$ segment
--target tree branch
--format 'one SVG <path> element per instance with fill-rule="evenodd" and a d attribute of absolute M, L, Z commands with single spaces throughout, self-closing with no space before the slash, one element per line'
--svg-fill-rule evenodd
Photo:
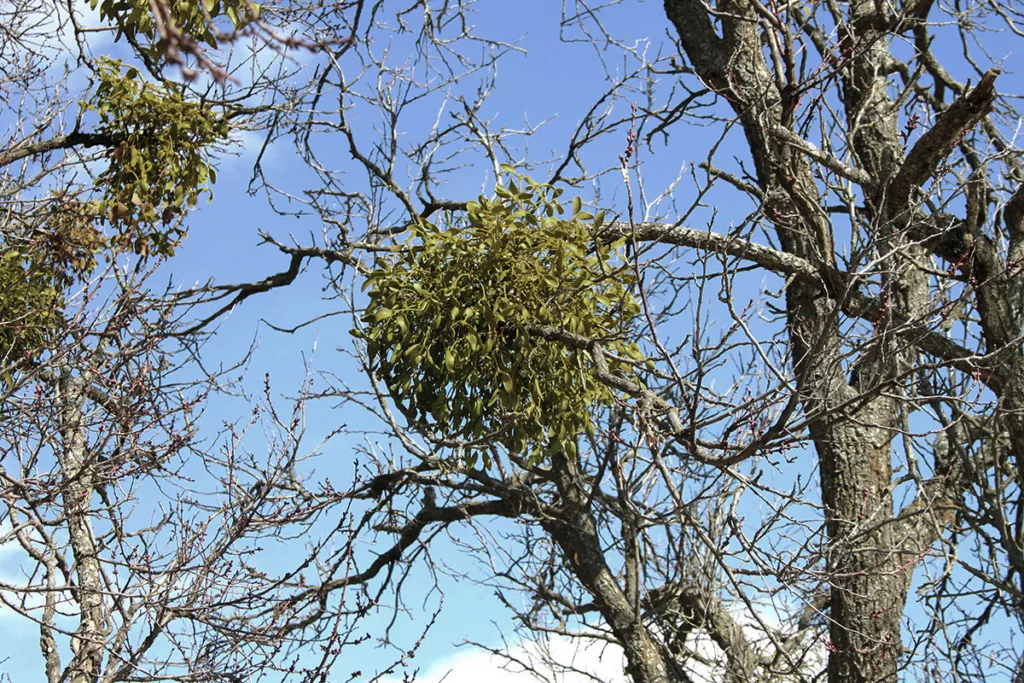
<path fill-rule="evenodd" d="M 104 134 L 82 133 L 75 131 L 67 135 L 63 135 L 45 140 L 32 142 L 22 141 L 0 154 L 0 168 L 27 157 L 42 154 L 61 149 L 70 149 L 76 147 L 94 147 L 98 146 L 113 147 L 119 143 L 115 137 Z"/>
<path fill-rule="evenodd" d="M 889 190 L 889 203 L 892 208 L 905 203 L 912 189 L 919 187 L 934 174 L 939 164 L 968 131 L 984 118 L 990 110 L 995 98 L 994 82 L 999 73 L 999 69 L 989 69 L 976 87 L 969 93 L 959 98 L 940 114 L 935 123 L 915 144 L 907 156 Z"/>

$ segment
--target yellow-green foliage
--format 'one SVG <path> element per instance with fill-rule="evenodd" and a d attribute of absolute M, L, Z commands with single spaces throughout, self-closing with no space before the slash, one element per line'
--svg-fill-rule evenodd
<path fill-rule="evenodd" d="M 94 198 L 54 194 L 32 234 L 6 234 L 0 231 L 0 368 L 37 358 L 62 328 L 65 290 L 95 269 L 97 256 L 105 250 L 132 251 L 141 255 L 170 256 L 185 234 L 177 218 L 196 205 L 216 178 L 206 149 L 228 135 L 228 120 L 201 104 L 185 101 L 181 87 L 171 84 L 159 86 L 144 82 L 138 71 L 113 60 L 100 60 L 97 87 L 83 107 L 98 114 L 97 132 L 112 141 L 108 168 L 98 176 Z M 10 384 L 10 372 L 0 382 Z"/>
<path fill-rule="evenodd" d="M 620 257 L 621 244 L 598 243 L 592 235 L 605 218 L 583 211 L 577 198 L 568 218 L 558 198 L 562 190 L 521 177 L 495 189 L 497 197 L 469 203 L 467 224 L 440 227 L 424 221 L 415 225 L 399 257 L 385 261 L 367 279 L 369 301 L 363 319 L 367 350 L 396 401 L 448 437 L 474 439 L 491 434 L 512 451 L 538 459 L 550 448 L 575 454 L 577 436 L 592 429 L 591 410 L 614 400 L 612 391 L 594 377 L 589 356 L 529 332 L 539 326 L 554 327 L 589 339 L 601 339 L 609 352 L 634 359 L 642 357 L 636 345 L 623 340 L 623 334 L 640 308 L 627 289 L 633 278 Z M 612 359 L 611 371 L 629 371 L 629 365 Z"/>
<path fill-rule="evenodd" d="M 49 274 L 44 270 L 33 266 L 31 256 L 19 249 L 5 248 L 0 256 L 0 367 L 5 369 L 0 379 L 0 387 L 10 383 L 11 375 L 6 368 L 14 363 L 32 356 L 48 337 L 56 320 L 55 313 L 59 305 L 59 293 L 50 280 Z"/>
<path fill-rule="evenodd" d="M 202 104 L 186 101 L 181 87 L 175 84 L 156 85 L 145 82 L 135 68 L 124 69 L 118 60 L 101 60 L 98 86 L 87 107 L 99 115 L 98 131 L 120 142 L 110 151 L 110 167 L 97 181 L 104 191 L 95 210 L 114 227 L 114 246 L 128 246 L 141 255 L 152 251 L 170 256 L 184 233 L 173 219 L 196 205 L 202 194 L 213 195 L 208 186 L 217 179 L 207 155 L 207 147 L 227 137 L 229 130 L 228 121 Z"/>
<path fill-rule="evenodd" d="M 209 21 L 224 15 L 230 20 L 234 29 L 238 30 L 259 17 L 261 6 L 257 3 L 246 0 L 204 0 L 204 5 L 194 0 L 160 0 L 159 7 L 169 13 L 169 17 L 174 26 L 191 39 L 204 42 L 213 47 L 217 46 L 216 36 Z M 99 10 L 100 18 L 118 25 L 118 39 L 123 35 L 133 42 L 140 43 L 144 37 L 150 44 L 149 51 L 154 54 L 164 50 L 152 12 L 154 5 L 150 0 L 90 0 L 90 8 Z"/>
<path fill-rule="evenodd" d="M 90 223 L 87 210 L 77 200 L 56 194 L 51 201 L 46 229 L 22 239 L 0 234 L 0 246 L 0 368 L 5 368 L 0 378 L 0 386 L 10 384 L 14 375 L 10 369 L 17 363 L 35 358 L 61 326 L 64 289 L 96 266 L 96 255 L 106 244 L 105 237 Z"/>

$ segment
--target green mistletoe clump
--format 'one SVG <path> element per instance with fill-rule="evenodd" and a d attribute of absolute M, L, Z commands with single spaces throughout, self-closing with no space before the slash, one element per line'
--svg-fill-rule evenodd
<path fill-rule="evenodd" d="M 600 342 L 608 352 L 611 372 L 631 372 L 631 361 L 643 358 L 638 347 L 624 338 L 640 307 L 628 290 L 634 279 L 621 254 L 623 240 L 610 244 L 596 238 L 605 216 L 584 211 L 579 198 L 573 199 L 571 212 L 558 200 L 563 190 L 515 175 L 505 186 L 497 186 L 494 197 L 468 203 L 466 223 L 441 227 L 422 220 L 413 226 L 404 248 L 367 278 L 369 301 L 362 319 L 368 353 L 395 400 L 406 412 L 450 439 L 498 441 L 514 453 L 527 453 L 535 463 L 554 448 L 575 456 L 578 435 L 592 432 L 592 410 L 612 403 L 614 392 L 596 378 L 589 354 L 538 334 L 552 329 Z"/>
<path fill-rule="evenodd" d="M 159 85 L 145 82 L 136 68 L 123 68 L 120 61 L 105 59 L 100 62 L 98 86 L 85 107 L 96 112 L 100 120 L 98 132 L 118 141 L 110 153 L 110 166 L 96 181 L 104 193 L 93 209 L 115 228 L 114 245 L 129 248 L 139 254 L 154 252 L 162 256 L 171 255 L 184 235 L 175 218 L 193 208 L 204 194 L 211 195 L 210 185 L 216 180 L 216 174 L 208 155 L 209 147 L 228 138 L 229 124 L 227 118 L 203 104 L 186 100 L 183 86 L 171 83 Z"/>

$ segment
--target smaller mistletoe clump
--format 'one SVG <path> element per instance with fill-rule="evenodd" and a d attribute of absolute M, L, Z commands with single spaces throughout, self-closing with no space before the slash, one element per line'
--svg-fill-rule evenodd
<path fill-rule="evenodd" d="M 97 133 L 110 141 L 109 166 L 96 180 L 95 193 L 71 191 L 56 193 L 48 200 L 46 214 L 36 227 L 24 234 L 5 229 L 0 234 L 0 388 L 11 384 L 15 367 L 38 358 L 64 327 L 65 290 L 77 281 L 83 281 L 96 266 L 98 255 L 106 251 L 130 251 L 140 255 L 171 256 L 185 234 L 178 218 L 194 207 L 216 179 L 208 152 L 209 147 L 228 137 L 228 119 L 200 103 L 186 101 L 182 87 L 172 84 L 157 85 L 145 82 L 136 68 L 124 68 L 118 60 L 99 59 L 96 89 L 81 107 L 98 115 Z"/>
<path fill-rule="evenodd" d="M 127 247 L 139 254 L 172 255 L 184 234 L 174 219 L 196 206 L 202 194 L 212 195 L 210 185 L 216 181 L 216 173 L 208 157 L 208 149 L 229 136 L 228 120 L 201 103 L 186 101 L 183 87 L 173 84 L 156 85 L 144 82 L 137 69 L 130 67 L 123 71 L 120 61 L 105 59 L 100 63 L 98 88 L 86 107 L 100 115 L 98 131 L 118 141 L 111 153 L 109 169 L 96 181 L 104 192 L 94 209 L 115 228 L 114 246 Z"/>
<path fill-rule="evenodd" d="M 86 276 L 96 266 L 96 255 L 106 244 L 105 236 L 92 225 L 78 200 L 61 193 L 54 193 L 50 200 L 50 211 L 44 228 L 24 236 L 0 231 L 0 351 L 0 388 L 9 387 L 13 382 L 15 368 L 22 363 L 36 358 L 55 334 L 62 329 L 64 290 L 74 282 Z"/>
<path fill-rule="evenodd" d="M 369 301 L 363 319 L 367 351 L 399 406 L 448 437 L 470 440 L 493 437 L 515 453 L 529 452 L 534 462 L 554 448 L 575 456 L 578 435 L 592 431 L 592 409 L 613 402 L 613 392 L 595 378 L 588 355 L 537 335 L 540 327 L 556 328 L 585 338 L 601 340 L 608 351 L 610 370 L 630 372 L 631 364 L 613 356 L 635 360 L 643 358 L 638 346 L 623 339 L 640 306 L 628 291 L 633 277 L 621 258 L 622 241 L 610 244 L 594 239 L 605 218 L 585 211 L 576 197 L 569 217 L 558 200 L 563 190 L 516 175 L 505 187 L 497 186 L 496 197 L 467 204 L 468 224 L 439 227 L 423 220 L 415 225 L 399 257 L 385 262 L 366 279 Z"/>

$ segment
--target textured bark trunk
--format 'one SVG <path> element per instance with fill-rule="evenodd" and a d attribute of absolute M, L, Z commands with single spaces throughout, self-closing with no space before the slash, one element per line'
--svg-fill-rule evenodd
<path fill-rule="evenodd" d="M 83 416 L 85 380 L 71 375 L 70 371 L 66 369 L 62 372 L 60 384 L 62 450 L 60 454 L 65 480 L 63 503 L 75 566 L 76 596 L 79 608 L 79 625 L 71 640 L 72 658 L 68 666 L 65 678 L 72 683 L 95 683 L 101 673 L 107 629 L 106 608 L 103 595 L 101 573 L 91 521 L 91 500 L 94 490 L 94 476 L 88 462 Z"/>
<path fill-rule="evenodd" d="M 891 431 L 867 426 L 854 428 L 825 424 L 814 428 L 814 439 L 819 457 L 829 539 L 828 570 L 831 587 L 830 612 L 830 649 L 828 673 L 830 683 L 860 683 L 895 680 L 902 648 L 900 627 L 913 561 L 900 551 L 901 542 L 893 537 L 892 502 L 888 487 L 891 477 L 890 451 Z M 879 401 L 852 417 L 863 424 L 884 424 L 890 417 L 884 402 Z"/>
<path fill-rule="evenodd" d="M 894 382 L 913 365 L 915 352 L 888 333 L 892 320 L 882 319 L 877 328 L 875 342 L 858 358 L 851 395 L 875 395 L 858 411 L 821 425 L 816 436 L 829 535 L 829 575 L 832 582 L 830 636 L 834 650 L 829 658 L 829 683 L 861 683 L 896 680 L 902 648 L 901 622 L 917 549 L 903 548 L 905 539 L 897 538 L 898 528 L 893 522 L 891 445 L 899 426 L 900 407 Z M 875 216 L 869 231 L 880 259 L 883 302 L 915 318 L 928 306 L 927 255 L 921 247 L 908 243 L 906 229 L 910 208 L 905 195 L 896 206 L 888 182 L 897 173 L 903 154 L 896 109 L 888 94 L 888 79 L 884 68 L 889 52 L 886 14 L 871 0 L 857 0 L 852 4 L 842 40 L 851 47 L 845 85 L 846 122 L 858 166 L 879 182 L 865 200 Z"/>

